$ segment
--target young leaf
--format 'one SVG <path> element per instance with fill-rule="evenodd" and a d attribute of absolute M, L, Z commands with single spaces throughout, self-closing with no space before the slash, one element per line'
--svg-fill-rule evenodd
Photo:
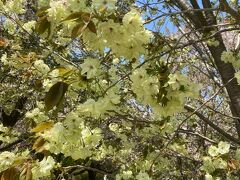
<path fill-rule="evenodd" d="M 74 70 L 66 68 L 67 67 L 58 67 L 54 69 L 53 70 L 57 69 L 59 73 L 59 76 L 67 76 L 73 73 L 74 71 Z"/>
<path fill-rule="evenodd" d="M 91 15 L 88 13 L 83 13 L 81 17 L 84 22 L 89 22 L 91 18 Z"/>
<path fill-rule="evenodd" d="M 49 31 L 50 27 L 50 24 L 52 24 L 48 21 L 47 16 L 44 16 L 40 18 L 36 25 L 36 31 L 39 32 L 37 33 L 41 35 L 42 34 L 48 29 Z"/>
<path fill-rule="evenodd" d="M 15 180 L 19 179 L 19 170 L 15 167 L 11 167 L 13 168 L 10 168 L 4 171 L 1 177 L 1 180 Z"/>
<path fill-rule="evenodd" d="M 47 129 L 50 129 L 53 125 L 55 123 L 51 122 L 44 122 L 38 125 L 30 131 L 36 133 L 41 132 Z"/>
<path fill-rule="evenodd" d="M 70 20 L 72 20 L 76 19 L 81 18 L 83 12 L 76 12 L 71 14 L 69 16 L 63 20 L 62 21 L 62 22 Z"/>
<path fill-rule="evenodd" d="M 68 84 L 64 82 L 57 82 L 57 83 L 53 85 L 47 93 L 45 99 L 45 103 L 46 111 L 47 111 L 51 110 L 54 106 L 58 106 L 59 104 L 62 100 L 68 88 Z"/>
<path fill-rule="evenodd" d="M 27 163 L 24 163 L 20 176 L 20 179 L 28 180 L 32 180 L 32 174 L 31 165 L 28 161 Z"/>
<path fill-rule="evenodd" d="M 88 26 L 87 26 L 90 31 L 96 34 L 97 34 L 96 26 L 95 25 L 93 21 L 89 21 Z"/>
<path fill-rule="evenodd" d="M 26 176 L 26 180 L 32 180 L 32 175 L 31 164 L 28 163 L 27 167 Z"/>
<path fill-rule="evenodd" d="M 81 23 L 79 24 L 78 24 L 72 29 L 71 38 L 73 38 L 73 39 L 80 35 L 81 35 L 81 34 L 84 30 L 86 28 L 86 24 L 82 23 Z"/>
<path fill-rule="evenodd" d="M 41 137 L 39 137 L 34 143 L 32 147 L 32 149 L 36 151 L 37 152 L 41 152 L 45 150 L 43 146 L 45 144 L 45 140 Z"/>
<path fill-rule="evenodd" d="M 36 14 L 36 16 L 41 17 L 47 14 L 47 9 L 50 9 L 48 8 L 50 7 L 47 6 L 43 7 L 39 9 L 38 10 Z"/>

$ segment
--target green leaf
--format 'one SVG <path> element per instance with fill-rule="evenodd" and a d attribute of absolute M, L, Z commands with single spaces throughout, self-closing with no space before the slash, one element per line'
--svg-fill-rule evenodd
<path fill-rule="evenodd" d="M 70 20 L 72 20 L 76 19 L 81 18 L 81 17 L 83 13 L 84 12 L 76 12 L 71 14 L 69 16 L 63 20 L 62 21 L 62 22 Z"/>
<path fill-rule="evenodd" d="M 41 137 L 40 137 L 37 139 L 36 140 L 33 145 L 32 148 L 34 150 L 37 152 L 41 152 L 45 150 L 44 146 L 43 145 L 45 144 L 45 140 Z"/>
<path fill-rule="evenodd" d="M 53 122 L 44 122 L 39 124 L 37 126 L 31 130 L 31 132 L 38 133 L 38 132 L 42 132 L 52 127 L 54 124 Z"/>
<path fill-rule="evenodd" d="M 230 148 L 230 144 L 226 142 L 220 141 L 218 145 L 218 150 L 220 154 L 225 154 L 229 152 Z"/>
<path fill-rule="evenodd" d="M 45 103 L 46 111 L 52 110 L 51 109 L 55 106 L 59 107 L 58 106 L 62 101 L 66 92 L 68 88 L 68 84 L 64 82 L 57 82 L 57 83 L 53 85 L 47 93 L 45 99 Z"/>
<path fill-rule="evenodd" d="M 41 17 L 37 23 L 35 28 L 36 28 L 37 33 L 41 35 L 42 34 L 47 30 L 50 32 L 50 27 L 51 23 L 48 21 L 47 16 L 42 16 L 44 17 Z"/>
<path fill-rule="evenodd" d="M 85 20 L 86 19 L 90 19 L 90 14 L 85 12 L 76 12 L 71 14 L 69 16 L 63 20 L 62 21 L 62 22 L 70 20 L 81 19 Z"/>
<path fill-rule="evenodd" d="M 73 38 L 73 39 L 77 37 L 82 34 L 82 33 L 86 27 L 86 24 L 82 23 L 78 24 L 72 29 L 71 38 Z"/>
<path fill-rule="evenodd" d="M 19 179 L 19 174 L 20 176 L 19 169 L 15 167 L 12 167 L 4 171 L 1 177 L 1 180 L 15 180 Z"/>
<path fill-rule="evenodd" d="M 91 14 L 84 12 L 81 17 L 84 22 L 89 22 L 91 19 Z"/>
<path fill-rule="evenodd" d="M 43 7 L 39 9 L 38 10 L 36 14 L 36 16 L 41 17 L 46 15 L 47 14 L 47 10 L 50 8 L 48 6 L 44 6 L 46 7 Z"/>
<path fill-rule="evenodd" d="M 97 32 L 95 24 L 94 25 L 93 21 L 89 21 L 88 25 L 87 26 L 90 31 L 96 34 L 97 34 Z"/>

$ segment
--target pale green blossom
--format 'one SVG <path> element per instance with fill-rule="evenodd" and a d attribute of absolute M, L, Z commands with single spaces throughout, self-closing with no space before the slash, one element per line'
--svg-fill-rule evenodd
<path fill-rule="evenodd" d="M 209 173 L 211 173 L 215 171 L 215 167 L 213 163 L 211 158 L 209 157 L 204 157 L 203 160 L 203 167 L 202 165 L 203 170 Z"/>
<path fill-rule="evenodd" d="M 44 157 L 42 161 L 36 163 L 36 164 L 32 169 L 32 173 L 33 179 L 39 179 L 43 177 L 47 177 L 51 175 L 51 171 L 55 166 L 56 162 L 54 160 L 52 156 L 47 156 L 49 157 Z"/>
<path fill-rule="evenodd" d="M 140 173 L 136 176 L 136 180 L 151 180 L 151 179 L 147 173 L 143 172 L 138 172 Z"/>
<path fill-rule="evenodd" d="M 207 41 L 207 44 L 210 46 L 214 46 L 215 47 L 219 46 L 219 41 L 214 39 L 211 39 Z"/>
<path fill-rule="evenodd" d="M 35 28 L 36 21 L 30 21 L 28 22 L 23 25 L 23 29 L 27 31 L 28 33 L 32 33 L 34 28 Z"/>
<path fill-rule="evenodd" d="M 40 162 L 40 170 L 43 176 L 44 175 L 50 175 L 50 172 L 53 167 L 54 167 L 55 163 L 54 158 L 53 160 L 52 156 L 47 156 L 49 157 L 43 157 L 45 158 L 41 161 Z"/>
<path fill-rule="evenodd" d="M 235 158 L 238 160 L 240 160 L 240 151 L 239 147 L 236 151 Z"/>
<path fill-rule="evenodd" d="M 134 27 L 135 28 L 136 28 L 143 25 L 143 22 L 139 12 L 136 9 L 132 9 L 131 11 L 126 14 L 123 18 L 123 23 L 124 25 L 129 26 L 129 25 Z"/>
<path fill-rule="evenodd" d="M 114 132 L 117 132 L 119 128 L 118 125 L 119 124 L 114 123 L 110 123 L 109 125 L 109 129 Z"/>
<path fill-rule="evenodd" d="M 211 175 L 207 173 L 205 176 L 205 180 L 213 180 L 213 179 L 212 175 Z"/>
<path fill-rule="evenodd" d="M 6 11 L 9 12 L 13 13 L 20 14 L 24 13 L 25 11 L 23 4 L 27 2 L 24 0 L 8 0 L 5 6 L 6 6 Z"/>
<path fill-rule="evenodd" d="M 93 0 L 92 2 L 92 6 L 97 9 L 100 10 L 102 10 L 102 12 L 105 8 L 110 11 L 115 9 L 115 5 L 117 1 L 118 0 Z"/>
<path fill-rule="evenodd" d="M 230 144 L 226 142 L 220 141 L 218 145 L 218 150 L 220 154 L 225 154 L 229 152 L 230 148 Z"/>
<path fill-rule="evenodd" d="M 68 8 L 72 10 L 73 11 L 74 11 L 78 12 L 84 10 L 85 12 L 87 8 L 86 5 L 86 1 L 84 0 L 67 0 L 67 2 Z"/>
<path fill-rule="evenodd" d="M 231 63 L 235 61 L 235 57 L 233 53 L 234 52 L 228 51 L 224 51 L 221 56 L 221 58 L 224 62 L 228 63 L 226 62 L 231 62 Z"/>
<path fill-rule="evenodd" d="M 137 99 L 141 102 L 145 104 L 149 104 L 152 105 L 156 103 L 156 99 L 155 97 L 156 95 L 159 91 L 158 80 L 157 78 L 153 76 L 149 76 L 144 68 L 140 68 L 136 70 L 135 70 L 130 77 L 132 81 L 132 88 L 133 92 L 137 95 Z"/>
<path fill-rule="evenodd" d="M 50 0 L 38 0 L 38 3 L 39 7 L 48 7 L 50 2 Z"/>
<path fill-rule="evenodd" d="M 240 60 L 238 56 L 236 55 L 231 51 L 224 51 L 221 56 L 222 61 L 224 61 L 226 63 L 231 63 L 234 65 L 232 66 L 239 67 L 240 67 Z"/>
<path fill-rule="evenodd" d="M 38 72 L 44 75 L 45 74 L 47 74 L 50 70 L 50 69 L 47 64 L 45 64 L 43 60 L 38 60 L 34 62 L 34 67 L 36 68 L 37 72 Z"/>
<path fill-rule="evenodd" d="M 35 123 L 39 123 L 44 122 L 49 120 L 48 116 L 46 116 L 43 110 L 43 108 L 40 108 L 39 106 L 30 111 L 26 112 L 25 117 L 34 121 Z"/>
<path fill-rule="evenodd" d="M 66 11 L 66 7 L 67 7 L 65 3 L 63 2 L 65 1 L 60 1 L 50 0 L 50 8 L 46 11 L 48 11 L 48 19 L 53 22 L 55 23 L 59 22 L 65 18 L 66 16 L 67 18 L 68 12 Z"/>
<path fill-rule="evenodd" d="M 225 161 L 221 158 L 217 158 L 213 160 L 213 164 L 216 169 L 226 169 L 227 167 L 227 162 Z"/>
<path fill-rule="evenodd" d="M 17 25 L 9 19 L 6 19 L 4 22 L 4 28 L 7 29 L 10 34 L 14 34 L 16 29 Z"/>
<path fill-rule="evenodd" d="M 114 65 L 119 64 L 120 61 L 119 58 L 114 58 L 113 60 L 113 64 L 116 64 Z"/>
<path fill-rule="evenodd" d="M 87 79 L 90 79 L 96 77 L 98 74 L 99 76 L 100 61 L 96 59 L 90 58 L 86 58 L 88 59 L 85 59 L 83 64 L 80 65 L 81 69 L 82 67 L 81 73 L 82 75 L 86 73 L 87 75 Z"/>
<path fill-rule="evenodd" d="M 97 34 L 94 33 L 87 29 L 84 31 L 82 36 L 84 43 L 85 43 L 89 46 L 87 48 L 89 49 L 98 50 L 102 52 L 102 50 L 103 52 L 106 46 L 107 48 L 107 43 L 106 39 L 103 38 L 100 31 L 99 32 L 99 28 L 97 28 L 98 30 L 97 29 Z"/>
<path fill-rule="evenodd" d="M 82 119 L 75 113 L 71 112 L 66 118 L 65 122 L 63 123 L 56 123 L 50 130 L 46 131 L 45 130 L 43 134 L 41 134 L 41 136 L 48 141 L 44 145 L 44 147 L 51 152 L 57 154 L 62 153 L 66 156 L 71 156 L 74 160 L 80 159 L 84 159 L 93 155 L 93 150 L 98 146 L 100 141 L 102 138 L 101 130 L 99 128 L 91 129 L 91 132 L 89 128 L 90 127 L 85 126 Z"/>
<path fill-rule="evenodd" d="M 240 71 L 238 72 L 237 73 L 236 71 L 235 76 L 237 80 L 238 84 L 240 84 Z"/>
<path fill-rule="evenodd" d="M 211 145 L 208 150 L 209 155 L 213 157 L 216 156 L 218 156 L 219 152 L 217 147 L 212 145 Z"/>
<path fill-rule="evenodd" d="M 9 143 L 16 141 L 18 138 L 16 137 L 20 134 L 18 132 L 10 129 L 10 128 L 3 126 L 2 122 L 1 124 L 0 122 L 0 142 Z"/>
<path fill-rule="evenodd" d="M 145 44 L 149 43 L 152 37 L 152 33 L 144 28 L 142 20 L 137 10 L 132 10 L 126 14 L 123 19 L 123 23 L 122 25 L 111 20 L 106 21 L 97 23 L 98 24 L 97 29 L 97 34 L 91 32 L 87 30 L 83 32 L 83 39 L 90 47 L 94 49 L 103 51 L 106 47 L 111 49 L 113 54 L 115 54 L 117 58 L 124 57 L 131 60 L 133 58 L 139 58 L 140 55 L 145 54 L 146 51 L 144 47 Z"/>
<path fill-rule="evenodd" d="M 5 151 L 1 153 L 0 156 L 0 172 L 1 172 L 11 167 L 16 159 L 17 156 L 13 153 L 8 151 Z"/>
<path fill-rule="evenodd" d="M 3 53 L 5 54 L 2 54 L 1 59 L 0 59 L 4 65 L 8 65 L 13 66 L 14 65 L 13 61 L 9 61 L 7 57 L 7 53 Z"/>
<path fill-rule="evenodd" d="M 120 174 L 117 174 L 116 176 L 116 180 L 122 180 L 120 179 L 126 180 L 130 179 L 134 176 L 133 175 L 132 171 L 128 170 L 130 171 L 124 171 Z"/>
<path fill-rule="evenodd" d="M 98 118 L 105 115 L 106 112 L 110 110 L 114 110 L 116 108 L 115 105 L 116 103 L 117 105 L 120 101 L 120 97 L 116 95 L 112 94 L 111 96 L 108 96 L 100 98 L 96 101 L 92 99 L 88 99 L 85 103 L 78 106 L 77 109 L 79 113 L 85 116 L 90 116 L 96 118 Z"/>
<path fill-rule="evenodd" d="M 83 129 L 81 133 L 85 144 L 90 147 L 96 147 L 99 143 L 102 138 L 101 131 L 101 129 L 97 128 L 94 129 L 90 131 L 89 129 Z"/>
<path fill-rule="evenodd" d="M 55 69 L 53 70 L 49 73 L 49 77 L 52 78 L 57 78 L 60 74 L 59 73 L 59 69 Z"/>

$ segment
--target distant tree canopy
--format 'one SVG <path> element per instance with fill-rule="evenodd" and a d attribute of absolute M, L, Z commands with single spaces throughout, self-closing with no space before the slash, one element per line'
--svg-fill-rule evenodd
<path fill-rule="evenodd" d="M 28 180 L 47 179 L 110 179 L 125 180 L 134 179 L 138 180 L 173 179 L 239 179 L 240 175 L 240 36 L 240 1 L 234 0 L 96 0 L 0 0 L 0 179 L 24 179 Z"/>

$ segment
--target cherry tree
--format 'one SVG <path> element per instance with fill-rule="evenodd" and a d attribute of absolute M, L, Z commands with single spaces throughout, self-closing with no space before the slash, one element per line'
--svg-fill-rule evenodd
<path fill-rule="evenodd" d="M 240 82 L 239 61 L 240 39 L 239 30 L 240 14 L 238 1 L 212 0 L 141 0 L 137 1 L 117 0 L 11 0 L 7 1 L 1 0 L 0 5 L 0 151 L 0 168 L 1 178 L 6 179 L 133 179 L 141 180 L 154 179 L 235 179 L 239 178 L 240 160 L 240 110 Z"/>

